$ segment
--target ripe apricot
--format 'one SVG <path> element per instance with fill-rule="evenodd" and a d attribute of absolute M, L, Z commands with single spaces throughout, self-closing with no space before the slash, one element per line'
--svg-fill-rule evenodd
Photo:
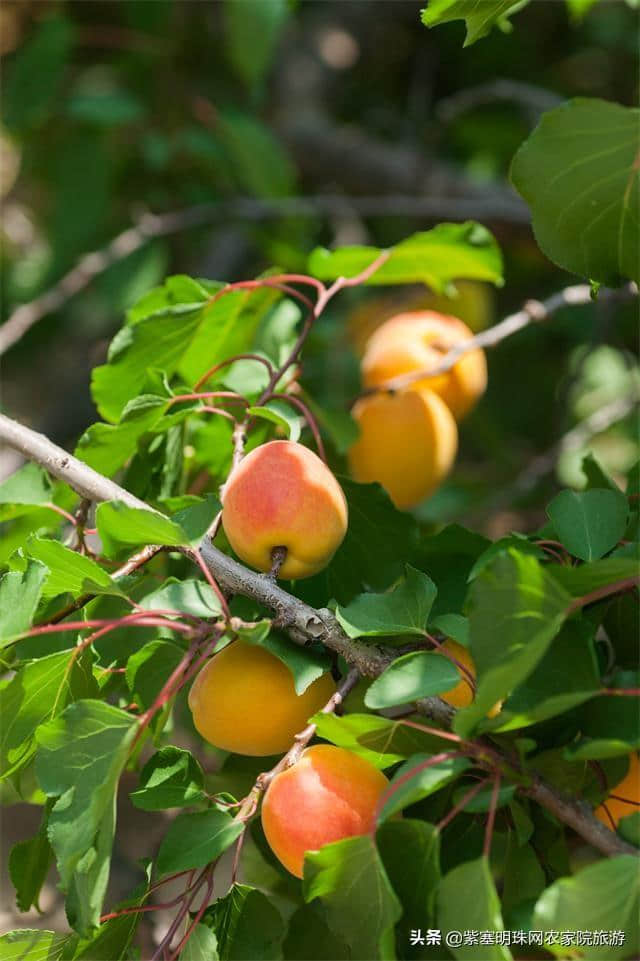
<path fill-rule="evenodd" d="M 441 646 L 443 650 L 449 653 L 468 673 L 468 675 L 458 667 L 458 672 L 462 678 L 454 688 L 438 695 L 444 700 L 455 708 L 464 708 L 469 706 L 474 698 L 474 692 L 470 680 L 475 682 L 476 674 L 475 664 L 468 649 L 452 639 L 447 639 Z M 487 714 L 487 717 L 492 718 L 499 714 L 503 703 L 498 701 Z"/>
<path fill-rule="evenodd" d="M 306 749 L 297 763 L 275 776 L 266 793 L 262 806 L 262 824 L 266 838 L 274 854 L 291 873 L 302 878 L 305 852 L 317 850 L 326 844 L 349 837 L 368 833 L 373 828 L 377 802 L 389 783 L 387 778 L 367 761 L 347 749 L 323 744 Z"/>
<path fill-rule="evenodd" d="M 361 482 L 377 481 L 384 487 L 396 505 L 403 509 L 415 506 L 437 488 L 451 468 L 457 449 L 457 427 L 454 419 L 446 405 L 437 394 L 425 389 L 413 389 L 394 393 L 378 393 L 363 397 L 354 406 L 352 414 L 360 429 L 360 436 L 348 453 L 351 472 L 355 479 Z"/>
<path fill-rule="evenodd" d="M 290 748 L 295 735 L 306 726 L 308 718 L 325 705 L 335 691 L 335 685 L 329 673 L 319 677 L 300 695 L 296 694 L 292 675 L 284 663 L 265 648 L 237 640 L 208 661 L 197 676 L 189 692 L 188 701 L 196 728 L 205 740 L 219 748 L 243 755 L 262 756 L 282 753 Z"/>
<path fill-rule="evenodd" d="M 399 314 L 389 319 L 373 333 L 367 344 L 362 361 L 363 381 L 366 387 L 380 386 L 398 376 L 435 368 L 448 351 L 473 336 L 468 327 L 458 318 L 427 310 Z M 458 421 L 473 407 L 486 388 L 487 380 L 486 360 L 482 350 L 474 350 L 461 357 L 454 367 L 442 374 L 415 382 L 412 387 L 425 387 L 437 393 L 445 402 Z"/>
<path fill-rule="evenodd" d="M 629 768 L 625 776 L 611 791 L 616 797 L 608 797 L 602 805 L 595 809 L 594 813 L 597 818 L 608 827 L 612 828 L 612 820 L 616 829 L 621 819 L 639 810 L 640 798 L 640 760 L 636 752 L 629 755 Z"/>
<path fill-rule="evenodd" d="M 348 519 L 347 504 L 341 488 L 333 474 L 317 455 L 302 445 L 288 441 L 272 441 L 251 451 L 231 473 L 224 490 L 222 520 L 225 532 L 233 549 L 242 560 L 259 570 L 268 572 L 272 565 L 272 551 L 277 547 L 286 547 L 286 558 L 279 572 L 280 577 L 297 579 L 313 575 L 326 566 L 341 543 L 346 532 Z"/>

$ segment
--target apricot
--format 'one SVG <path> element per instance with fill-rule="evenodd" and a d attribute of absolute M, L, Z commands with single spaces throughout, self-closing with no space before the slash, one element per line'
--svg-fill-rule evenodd
<path fill-rule="evenodd" d="M 314 851 L 329 843 L 367 833 L 373 828 L 378 800 L 388 785 L 388 779 L 367 761 L 347 749 L 322 744 L 306 749 L 297 763 L 274 777 L 266 792 L 262 806 L 262 824 L 266 838 L 273 852 L 287 870 L 297 877 L 302 877 L 304 856 L 307 851 Z"/>
<path fill-rule="evenodd" d="M 242 755 L 263 756 L 282 753 L 291 747 L 295 735 L 306 726 L 308 718 L 325 705 L 335 691 L 334 681 L 328 673 L 319 677 L 300 695 L 296 694 L 292 674 L 283 662 L 264 648 L 237 639 L 208 661 L 198 674 L 189 692 L 188 701 L 196 728 L 203 738 L 216 747 Z"/>
<path fill-rule="evenodd" d="M 286 548 L 286 556 L 279 572 L 279 577 L 296 579 L 311 576 L 326 566 L 341 543 L 347 530 L 348 514 L 346 499 L 334 475 L 318 456 L 300 444 L 282 440 L 269 442 L 251 451 L 232 472 L 227 482 L 223 497 L 222 523 L 228 540 L 239 558 L 259 570 L 267 572 L 272 568 L 272 551 L 278 547 Z"/>
<path fill-rule="evenodd" d="M 447 352 L 473 336 L 468 327 L 458 318 L 427 310 L 399 314 L 389 319 L 373 333 L 367 344 L 362 361 L 362 375 L 365 387 L 381 386 L 398 376 L 435 368 Z M 457 420 L 465 416 L 484 392 L 487 384 L 487 372 L 484 352 L 478 349 L 463 355 L 453 368 L 439 375 L 415 382 L 411 387 L 424 387 L 437 393 L 445 402 Z"/>
<path fill-rule="evenodd" d="M 629 768 L 624 778 L 610 791 L 618 797 L 608 797 L 594 812 L 595 816 L 608 827 L 612 828 L 612 820 L 616 829 L 621 819 L 639 810 L 640 798 L 640 760 L 636 752 L 629 755 Z"/>
<path fill-rule="evenodd" d="M 354 406 L 352 414 L 360 429 L 360 436 L 350 449 L 348 455 L 351 473 L 356 480 L 362 482 L 377 481 L 384 487 L 398 508 L 405 509 L 415 506 L 437 488 L 451 468 L 457 451 L 457 426 L 451 413 L 439 396 L 431 391 L 422 389 L 412 389 L 395 393 L 378 393 L 363 397 Z"/>
<path fill-rule="evenodd" d="M 474 699 L 474 692 L 468 676 L 458 667 L 461 680 L 454 688 L 439 695 L 442 699 L 457 709 L 468 707 Z M 448 652 L 461 666 L 467 670 L 473 681 L 475 681 L 476 675 L 475 663 L 468 649 L 454 640 L 449 638 L 441 646 L 443 650 Z M 487 714 L 487 717 L 492 718 L 499 714 L 502 706 L 502 701 L 495 704 Z"/>

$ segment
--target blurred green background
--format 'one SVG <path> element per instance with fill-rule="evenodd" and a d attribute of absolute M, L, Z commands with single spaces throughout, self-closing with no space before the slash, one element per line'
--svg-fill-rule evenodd
<path fill-rule="evenodd" d="M 428 31 L 419 23 L 419 2 L 240 0 L 127 0 L 123 2 L 4 2 L 0 11 L 4 64 L 2 111 L 2 317 L 49 289 L 86 253 L 98 250 L 149 215 L 181 210 L 173 231 L 143 243 L 38 322 L 2 358 L 2 409 L 70 446 L 97 416 L 89 395 L 89 370 L 101 361 L 127 307 L 170 272 L 231 281 L 252 276 L 272 264 L 301 271 L 315 245 L 368 242 L 384 246 L 443 220 L 479 219 L 495 233 L 504 251 L 506 284 L 500 291 L 464 286 L 454 307 L 475 329 L 494 322 L 532 297 L 540 299 L 576 279 L 550 264 L 535 246 L 525 206 L 507 184 L 510 159 L 543 110 L 571 96 L 596 96 L 632 105 L 637 97 L 637 15 L 625 2 L 600 0 L 579 19 L 580 2 L 535 2 L 514 17 L 512 34 L 497 32 L 464 50 L 461 21 Z M 636 306 L 601 304 L 563 311 L 544 326 L 532 326 L 490 352 L 489 393 L 462 429 L 460 456 L 449 482 L 420 510 L 424 521 L 466 521 L 493 534 L 537 523 L 544 499 L 558 483 L 582 484 L 580 461 L 584 446 L 563 452 L 556 446 L 564 434 L 592 412 L 629 392 L 636 382 Z M 425 299 L 424 289 L 381 295 L 364 290 L 340 297 L 318 326 L 307 353 L 306 384 L 322 402 L 345 407 L 358 390 L 356 346 L 376 318 Z M 609 472 L 620 473 L 638 458 L 637 426 L 630 414 L 588 443 Z M 5 452 L 2 473 L 16 469 L 15 455 Z"/>

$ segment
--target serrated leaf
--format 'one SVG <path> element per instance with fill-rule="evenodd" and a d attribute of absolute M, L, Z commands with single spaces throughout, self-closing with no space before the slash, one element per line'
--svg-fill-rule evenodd
<path fill-rule="evenodd" d="M 369 687 L 365 696 L 365 705 L 372 709 L 378 709 L 401 705 L 426 697 L 432 696 L 456 687 L 460 680 L 458 671 L 454 664 L 446 658 L 435 653 L 416 651 L 397 658 Z"/>
<path fill-rule="evenodd" d="M 97 685 L 92 675 L 90 660 L 86 657 L 75 658 L 71 664 L 72 651 L 68 650 L 42 657 L 21 667 L 7 685 L 0 690 L 0 712 L 4 720 L 0 734 L 0 771 L 2 777 L 17 770 L 30 760 L 35 750 L 34 733 L 40 724 L 57 715 L 72 701 L 97 695 Z"/>
<path fill-rule="evenodd" d="M 190 936 L 188 941 L 180 954 L 180 961 L 219 961 L 220 956 L 217 949 L 217 940 L 214 932 L 204 924 L 198 923 Z"/>
<path fill-rule="evenodd" d="M 172 822 L 161 844 L 157 859 L 157 869 L 160 874 L 168 874 L 192 868 L 203 867 L 218 857 L 237 839 L 245 826 L 217 808 L 202 812 L 181 814 Z"/>
<path fill-rule="evenodd" d="M 37 562 L 29 561 L 24 572 L 10 571 L 0 578 L 0 647 L 28 629 L 32 623 L 48 572 L 45 566 Z"/>
<path fill-rule="evenodd" d="M 62 961 L 67 946 L 71 944 L 73 938 L 50 931 L 35 929 L 21 929 L 7 932 L 0 937 L 0 945 L 3 961 Z"/>
<path fill-rule="evenodd" d="M 410 728 L 396 721 L 370 714 L 350 713 L 340 717 L 333 714 L 318 713 L 309 720 L 316 725 L 316 734 L 338 746 L 346 748 L 358 754 L 380 769 L 384 769 L 416 753 L 432 746 L 433 740 L 422 732 Z"/>
<path fill-rule="evenodd" d="M 131 655 L 127 663 L 125 678 L 130 691 L 141 708 L 148 709 L 153 703 L 166 681 L 177 667 L 184 655 L 184 650 L 173 643 L 163 640 L 156 640 L 147 644 L 140 650 Z"/>
<path fill-rule="evenodd" d="M 551 575 L 533 558 L 510 549 L 506 554 L 500 555 L 472 582 L 469 599 L 469 614 L 471 633 L 471 649 L 477 672 L 477 689 L 474 703 L 458 712 L 454 721 L 454 729 L 465 738 L 497 701 L 501 700 L 532 672 L 545 653 L 567 615 L 571 598 Z"/>
<path fill-rule="evenodd" d="M 36 537 L 30 537 L 27 542 L 25 549 L 28 556 L 46 566 L 48 573 L 43 589 L 43 594 L 45 598 L 65 593 L 78 597 L 86 593 L 123 595 L 122 589 L 101 566 L 90 558 L 67 547 L 58 541 Z"/>
<path fill-rule="evenodd" d="M 98 505 L 96 512 L 96 524 L 106 556 L 113 556 L 125 546 L 163 545 L 170 546 L 181 546 L 187 544 L 188 536 L 178 523 L 154 511 L 130 507 L 122 501 L 107 501 Z"/>
<path fill-rule="evenodd" d="M 390 256 L 365 283 L 374 285 L 387 284 L 402 284 L 423 282 L 439 293 L 456 277 L 490 281 L 498 285 L 502 285 L 502 258 L 496 241 L 487 229 L 472 221 L 461 224 L 442 223 L 428 231 L 415 234 L 390 249 Z M 319 247 L 310 254 L 308 268 L 310 273 L 322 280 L 333 280 L 340 276 L 353 277 L 371 265 L 381 253 L 380 248 L 353 246 L 330 251 Z"/>
<path fill-rule="evenodd" d="M 186 543 L 196 547 L 209 529 L 214 519 L 222 507 L 217 496 L 213 494 L 208 494 L 175 513 L 171 519 L 175 524 L 179 525 L 186 535 Z"/>
<path fill-rule="evenodd" d="M 384 803 L 378 815 L 378 824 L 382 823 L 404 808 L 434 793 L 459 776 L 469 767 L 469 761 L 463 757 L 448 758 L 432 763 L 434 755 L 428 754 L 416 754 L 409 758 L 396 772 L 385 794 Z"/>
<path fill-rule="evenodd" d="M 624 535 L 628 517 L 628 505 L 626 497 L 620 492 L 607 489 L 591 489 L 583 492 L 566 490 L 557 495 L 547 508 L 547 513 L 560 540 L 569 553 L 585 561 L 591 561 L 599 559 L 614 548 Z"/>
<path fill-rule="evenodd" d="M 161 587 L 143 597 L 139 602 L 139 606 L 147 610 L 174 610 L 204 618 L 210 618 L 218 616 L 221 611 L 219 599 L 211 587 L 203 580 L 188 579 L 180 580 L 170 576 Z"/>
<path fill-rule="evenodd" d="M 146 763 L 140 775 L 140 787 L 130 795 L 133 804 L 143 810 L 151 811 L 184 806 L 204 800 L 204 776 L 200 765 L 190 752 L 173 746 L 167 746 L 154 753 Z"/>
<path fill-rule="evenodd" d="M 552 261 L 567 270 L 603 284 L 618 284 L 622 278 L 639 279 L 640 249 L 638 211 L 640 172 L 640 110 L 597 99 L 577 98 L 543 114 L 541 121 L 515 155 L 511 169 L 512 183 L 531 207 L 534 233 L 540 248 Z"/>
<path fill-rule="evenodd" d="M 639 929 L 637 921 L 640 914 L 640 876 L 637 857 L 630 855 L 622 855 L 602 860 L 579 871 L 575 876 L 558 880 L 544 891 L 536 903 L 532 923 L 535 928 L 544 932 L 556 931 L 607 930 L 618 930 L 624 932 L 624 943 L 620 945 L 607 945 L 605 951 L 601 945 L 583 945 L 579 948 L 582 957 L 589 959 L 634 957 L 637 953 L 640 943 Z M 545 938 L 545 949 L 557 956 L 566 955 L 566 948 Z"/>
<path fill-rule="evenodd" d="M 347 945 L 357 945 L 358 954 L 371 960 L 393 957 L 394 926 L 402 914 L 401 906 L 390 884 L 374 841 L 370 835 L 350 838 L 326 845 L 318 852 L 306 853 L 304 864 L 303 894 L 307 902 L 320 898 L 326 910 L 327 924 Z"/>
<path fill-rule="evenodd" d="M 529 1 L 526 0 L 501 0 L 484 0 L 480 3 L 475 0 L 428 0 L 428 6 L 420 12 L 423 25 L 430 27 L 460 19 L 465 21 L 466 29 L 465 48 L 486 35 L 496 26 L 504 30 L 509 23 L 508 19 L 510 12 L 515 12 Z"/>
<path fill-rule="evenodd" d="M 415 634 L 423 634 L 436 594 L 435 586 L 428 576 L 407 565 L 404 578 L 389 592 L 382 594 L 369 593 L 360 595 L 347 606 L 336 608 L 336 617 L 349 637 Z"/>
<path fill-rule="evenodd" d="M 453 931 L 473 930 L 499 932 L 504 930 L 499 900 L 487 859 L 483 857 L 476 860 L 466 862 L 453 869 L 443 879 L 438 890 L 438 922 L 444 936 Z M 511 961 L 512 955 L 507 946 L 486 944 L 482 946 L 482 961 Z M 462 945 L 450 948 L 454 957 L 463 961 L 477 961 L 478 949 L 476 945 Z"/>
<path fill-rule="evenodd" d="M 123 466 L 136 452 L 140 439 L 161 421 L 167 405 L 167 397 L 148 396 L 135 398 L 139 403 L 134 412 L 130 410 L 126 416 L 129 405 L 125 408 L 121 422 L 117 424 L 109 424 L 98 422 L 92 425 L 81 435 L 75 450 L 75 455 L 95 470 L 107 476 L 111 476 Z"/>
<path fill-rule="evenodd" d="M 243 961 L 250 958 L 258 958 L 262 961 L 277 961 L 281 956 L 281 947 L 286 931 L 286 926 L 278 911 L 264 893 L 248 885 L 234 883 L 225 897 L 217 901 L 207 909 L 204 918 L 208 926 L 213 927 L 218 943 L 218 950 L 221 961 Z"/>
<path fill-rule="evenodd" d="M 82 700 L 70 705 L 61 716 L 37 728 L 36 776 L 45 795 L 58 798 L 50 814 L 48 836 L 56 857 L 62 888 L 68 892 L 67 907 L 70 919 L 80 934 L 87 935 L 98 922 L 108 879 L 110 858 L 115 826 L 115 794 L 119 777 L 127 759 L 137 726 L 130 715 L 98 700 Z"/>

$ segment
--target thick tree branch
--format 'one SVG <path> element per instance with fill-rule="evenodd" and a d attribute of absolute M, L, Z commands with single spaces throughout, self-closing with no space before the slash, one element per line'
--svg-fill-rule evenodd
<path fill-rule="evenodd" d="M 218 550 L 205 538 L 200 547 L 201 555 L 218 584 L 230 591 L 252 598 L 277 613 L 277 620 L 297 643 L 319 641 L 340 655 L 363 676 L 376 677 L 390 664 L 394 654 L 349 638 L 343 631 L 332 613 L 325 609 L 316 610 L 288 593 L 264 576 L 251 571 Z M 39 434 L 0 414 L 0 440 L 17 449 L 67 483 L 84 498 L 96 501 L 119 499 L 132 506 L 152 510 L 146 504 Z M 576 800 L 567 798 L 539 778 L 522 790 L 606 855 L 639 852 L 599 822 L 588 808 Z M 437 698 L 426 698 L 416 703 L 418 711 L 434 718 L 445 727 L 449 726 L 453 712 L 449 705 Z"/>

